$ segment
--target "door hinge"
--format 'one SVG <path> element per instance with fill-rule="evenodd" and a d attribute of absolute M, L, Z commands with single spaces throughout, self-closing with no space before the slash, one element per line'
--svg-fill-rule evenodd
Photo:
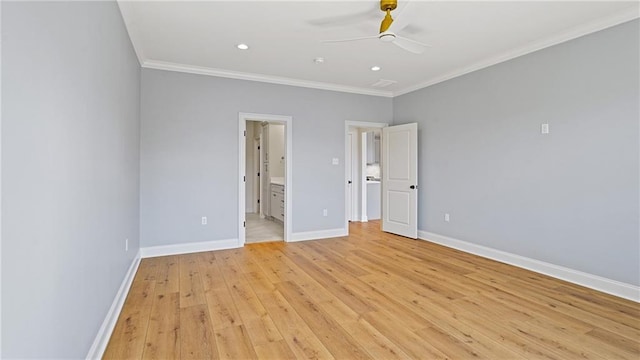
<path fill-rule="evenodd" d="M 243 176 L 243 181 L 246 182 L 246 176 Z"/>
<path fill-rule="evenodd" d="M 257 201 L 258 205 L 260 203 L 260 199 L 258 199 Z"/>
<path fill-rule="evenodd" d="M 262 149 L 260 148 L 262 147 L 258 146 L 258 150 Z"/>
<path fill-rule="evenodd" d="M 243 221 L 243 227 L 246 227 L 246 221 Z"/>
<path fill-rule="evenodd" d="M 244 130 L 244 135 L 246 138 L 246 130 Z"/>
<path fill-rule="evenodd" d="M 260 172 L 258 172 L 257 174 L 258 178 L 260 176 Z"/>

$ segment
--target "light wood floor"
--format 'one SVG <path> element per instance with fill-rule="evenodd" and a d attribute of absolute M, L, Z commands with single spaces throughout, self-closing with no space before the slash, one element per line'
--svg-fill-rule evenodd
<path fill-rule="evenodd" d="M 141 264 L 105 354 L 107 359 L 148 358 L 251 359 L 324 358 L 356 359 L 367 358 L 462 359 L 475 358 L 498 359 L 640 359 L 640 308 L 638 304 L 524 270 L 426 242 L 407 239 L 380 232 L 378 222 L 351 225 L 349 237 L 294 243 L 265 243 L 248 245 L 241 249 L 146 259 Z"/>

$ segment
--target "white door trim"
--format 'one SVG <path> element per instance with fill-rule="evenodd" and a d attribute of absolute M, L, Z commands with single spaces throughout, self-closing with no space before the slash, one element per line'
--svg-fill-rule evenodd
<path fill-rule="evenodd" d="M 258 175 L 260 171 L 262 163 L 260 153 L 260 137 L 254 137 L 255 138 L 249 140 L 253 143 L 252 149 L 253 153 L 253 174 L 251 174 L 253 181 L 253 202 L 252 207 L 254 213 L 260 213 L 260 205 L 258 201 L 261 199 L 260 189 L 260 185 L 261 179 Z"/>
<path fill-rule="evenodd" d="M 2 222 L 1 205 L 0 207 L 0 280 L 2 277 L 2 239 Z M 2 126 L 2 110 L 1 98 L 2 100 L 1 91 L 1 85 L 0 87 L 0 150 L 2 146 L 1 142 L 2 136 L 1 132 Z M 2 167 L 1 162 L 2 157 L 1 155 L 1 149 L 0 151 L 0 204 L 2 196 L 1 189 L 2 189 L 1 182 L 2 177 L 1 172 Z M 0 328 L 0 359 L 2 356 L 2 336 L 1 325 Z M 2 7 L 2 3 L 0 0 L 0 29 L 1 29 Z M 0 309 L 2 308 L 2 296 L 1 285 L 0 288 Z M 2 58 L 1 53 L 1 45 L 0 48 L 0 68 L 2 70 L 1 61 Z M 1 313 L 3 312 L 0 311 L 0 324 L 2 324 L 2 318 Z M 1 70 L 0 71 L 0 80 L 2 77 Z"/>
<path fill-rule="evenodd" d="M 355 154 L 353 150 L 354 146 L 354 141 L 357 141 L 356 137 L 356 133 L 350 131 L 347 135 L 347 144 L 348 142 L 347 151 L 345 157 L 345 165 L 346 169 L 345 174 L 348 180 L 347 185 L 347 190 L 348 194 L 345 200 L 346 204 L 346 210 L 345 215 L 348 221 L 355 221 L 354 212 L 354 200 L 353 202 L 354 194 L 354 184 L 353 180 L 355 180 L 353 173 L 354 173 L 353 168 Z"/>
<path fill-rule="evenodd" d="M 358 192 L 360 186 L 358 174 L 360 173 L 359 149 L 358 146 L 359 142 L 358 135 L 358 131 L 355 131 L 351 133 L 352 135 L 352 147 L 351 152 L 352 156 L 351 169 L 351 174 L 350 174 L 352 182 L 351 199 L 347 199 L 351 202 L 351 214 L 350 214 L 352 221 L 359 221 L 360 217 L 358 199 L 359 199 Z"/>
<path fill-rule="evenodd" d="M 259 196 L 260 202 L 259 206 L 258 211 L 260 218 L 265 218 L 264 211 L 264 201 L 265 193 L 266 189 L 263 188 L 263 183 L 262 178 L 264 175 L 263 169 L 264 159 L 263 153 L 264 149 L 263 144 L 264 135 L 262 132 L 262 126 L 259 130 L 260 132 L 259 145 L 260 149 L 259 154 L 259 169 L 260 175 L 258 178 Z"/>
<path fill-rule="evenodd" d="M 245 134 L 247 121 L 263 121 L 280 123 L 285 125 L 285 208 L 284 231 L 284 241 L 287 242 L 291 240 L 292 226 L 292 152 L 293 145 L 292 138 L 292 116 L 249 113 L 239 112 L 239 129 L 238 136 L 239 140 L 238 199 L 238 246 L 242 247 L 245 243 L 246 233 L 244 224 L 245 220 L 246 196 L 246 190 L 244 178 L 246 167 L 246 138 Z"/>
<path fill-rule="evenodd" d="M 363 128 L 380 128 L 389 127 L 388 123 L 367 122 L 359 121 L 350 121 L 345 121 L 344 138 L 344 149 L 345 159 L 348 152 L 348 143 L 347 139 L 350 127 Z M 344 174 L 344 183 L 343 181 L 344 189 L 345 206 L 344 225 L 348 235 L 349 228 L 348 219 L 348 215 L 346 214 L 348 193 L 347 184 L 348 178 L 346 161 L 345 161 Z M 364 201 L 366 201 L 366 176 L 364 171 L 366 160 L 360 157 L 361 170 L 360 175 L 361 192 L 363 195 Z M 361 208 L 361 215 L 362 213 L 362 206 Z"/>

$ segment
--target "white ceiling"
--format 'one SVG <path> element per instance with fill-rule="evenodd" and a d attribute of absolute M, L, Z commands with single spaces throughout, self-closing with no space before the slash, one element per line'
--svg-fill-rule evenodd
<path fill-rule="evenodd" d="M 398 34 L 432 45 L 424 54 L 416 55 L 376 39 L 357 42 L 325 44 L 322 40 L 375 35 L 384 15 L 378 8 L 378 1 L 235 1 L 118 1 L 142 67 L 164 69 L 384 96 L 395 96 L 592 32 L 639 17 L 639 2 L 591 1 L 500 1 L 412 1 L 407 12 L 412 24 Z M 396 81 L 383 89 L 371 86 L 380 79 Z M 239 43 L 247 43 L 251 49 L 242 52 L 235 47 Z M 407 2 L 400 0 L 395 14 L 399 13 Z M 313 63 L 315 57 L 324 57 L 325 63 Z M 376 64 L 383 69 L 375 73 L 369 69 Z"/>

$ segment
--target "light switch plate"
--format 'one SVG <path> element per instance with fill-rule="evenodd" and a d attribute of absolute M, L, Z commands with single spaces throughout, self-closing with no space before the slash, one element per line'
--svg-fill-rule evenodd
<path fill-rule="evenodd" d="M 549 134 L 549 125 L 548 123 L 545 123 L 541 124 L 541 134 Z"/>
<path fill-rule="evenodd" d="M 332 164 L 334 165 L 338 165 L 339 163 L 339 158 L 333 158 L 332 160 Z"/>

